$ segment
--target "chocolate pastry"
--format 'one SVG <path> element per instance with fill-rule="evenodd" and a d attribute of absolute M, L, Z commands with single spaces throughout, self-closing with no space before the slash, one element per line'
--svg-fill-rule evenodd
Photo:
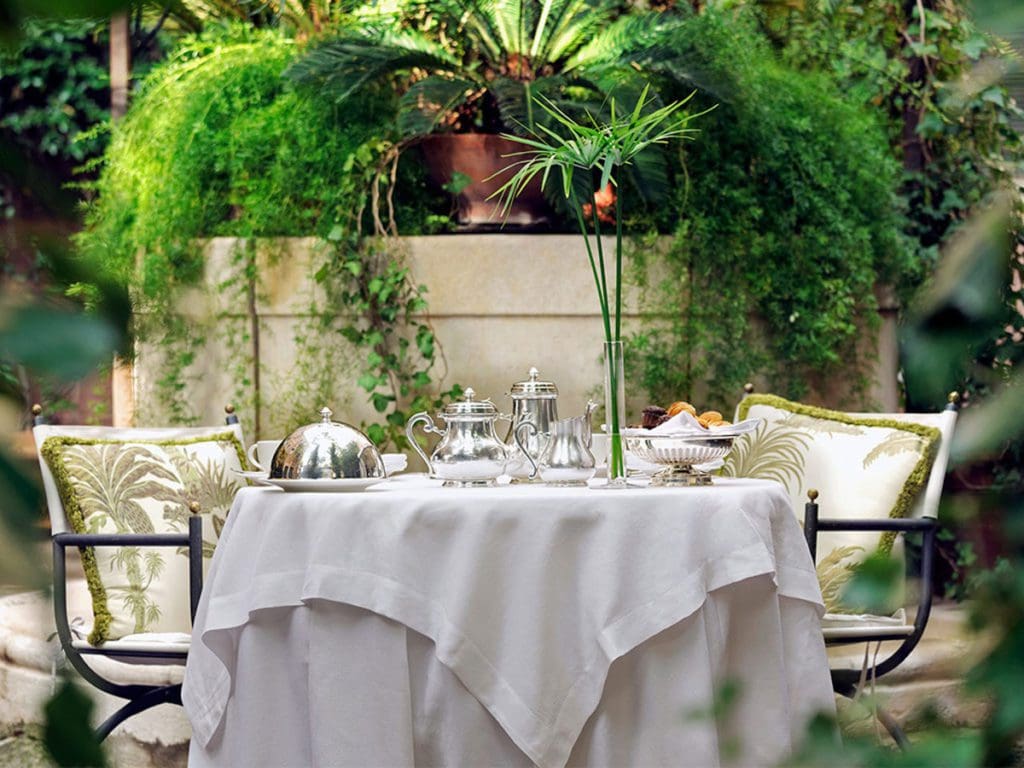
<path fill-rule="evenodd" d="M 659 406 L 649 406 L 643 409 L 642 416 L 642 428 L 651 429 L 666 421 L 668 417 L 666 409 Z"/>

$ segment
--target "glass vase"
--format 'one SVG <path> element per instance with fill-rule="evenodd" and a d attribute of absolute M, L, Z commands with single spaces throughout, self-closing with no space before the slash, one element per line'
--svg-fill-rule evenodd
<path fill-rule="evenodd" d="M 622 341 L 613 341 L 604 343 L 604 380 L 606 424 L 609 436 L 608 467 L 608 482 L 601 488 L 628 488 L 625 454 L 621 430 L 625 424 L 624 346 Z"/>

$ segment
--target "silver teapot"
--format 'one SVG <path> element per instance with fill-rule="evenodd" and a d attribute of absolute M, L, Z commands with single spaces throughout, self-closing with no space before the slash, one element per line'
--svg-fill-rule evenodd
<path fill-rule="evenodd" d="M 532 471 L 533 457 L 541 456 L 544 452 L 552 432 L 552 424 L 558 419 L 557 410 L 558 391 L 554 383 L 540 380 L 538 368 L 530 367 L 527 380 L 512 385 L 508 395 L 512 400 L 511 426 L 504 440 L 512 453 L 506 470 L 514 482 L 527 482 L 538 479 L 536 473 Z M 525 447 L 521 450 L 514 440 L 521 424 L 534 423 L 535 428 L 523 442 Z"/>
<path fill-rule="evenodd" d="M 497 477 L 505 472 L 512 452 L 495 434 L 495 423 L 499 417 L 496 407 L 488 400 L 476 400 L 474 389 L 466 388 L 463 399 L 447 404 L 438 417 L 446 421 L 446 430 L 438 429 L 426 411 L 415 414 L 407 421 L 406 434 L 410 443 L 427 465 L 432 476 L 444 480 L 443 487 L 482 487 L 495 485 Z M 441 435 L 441 439 L 429 458 L 414 439 L 413 428 L 420 422 L 424 423 L 423 432 Z M 522 434 L 534 428 L 532 422 L 526 421 L 513 431 L 514 442 L 532 464 L 532 475 L 537 473 L 537 465 L 523 447 Z"/>
<path fill-rule="evenodd" d="M 589 401 L 584 415 L 556 421 L 551 425 L 552 431 L 543 454 L 538 459 L 540 478 L 547 484 L 557 486 L 583 486 L 595 474 L 596 460 L 590 450 L 592 435 L 590 417 L 597 404 Z"/>

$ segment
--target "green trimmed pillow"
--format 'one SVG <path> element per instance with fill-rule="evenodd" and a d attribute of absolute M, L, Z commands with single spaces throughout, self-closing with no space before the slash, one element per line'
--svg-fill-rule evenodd
<path fill-rule="evenodd" d="M 53 474 L 70 528 L 77 533 L 167 533 L 187 531 L 191 503 L 198 502 L 203 520 L 203 558 L 211 558 L 234 496 L 242 483 L 231 470 L 244 467 L 244 453 L 235 433 L 229 431 L 195 438 L 160 440 L 91 439 L 73 436 L 47 437 L 40 451 Z M 88 641 L 95 645 L 131 634 L 158 632 L 189 632 L 191 627 L 188 584 L 188 559 L 186 547 L 89 547 L 82 552 L 82 561 L 93 602 L 94 622 Z"/>
<path fill-rule="evenodd" d="M 759 418 L 764 420 L 757 430 L 737 439 L 723 466 L 723 475 L 774 479 L 786 487 L 798 518 L 802 521 L 808 489 L 819 490 L 822 517 L 830 519 L 878 519 L 907 517 L 917 494 L 924 488 L 941 434 L 936 428 L 879 417 L 856 416 L 795 403 L 770 395 L 750 395 L 740 403 L 736 419 Z M 895 533 L 857 532 L 853 533 L 819 533 L 816 566 L 827 610 L 831 613 L 842 612 L 839 595 L 853 568 L 876 550 L 889 554 L 895 539 Z"/>

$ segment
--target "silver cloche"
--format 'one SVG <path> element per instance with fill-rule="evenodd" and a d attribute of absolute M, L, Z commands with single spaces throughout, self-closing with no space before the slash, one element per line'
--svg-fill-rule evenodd
<path fill-rule="evenodd" d="M 275 479 L 319 479 L 330 480 L 364 478 L 385 478 L 386 474 L 382 458 L 377 448 L 364 433 L 349 424 L 331 421 L 332 411 L 325 407 L 320 410 L 321 421 L 301 427 L 284 439 L 274 454 L 268 476 Z"/>

